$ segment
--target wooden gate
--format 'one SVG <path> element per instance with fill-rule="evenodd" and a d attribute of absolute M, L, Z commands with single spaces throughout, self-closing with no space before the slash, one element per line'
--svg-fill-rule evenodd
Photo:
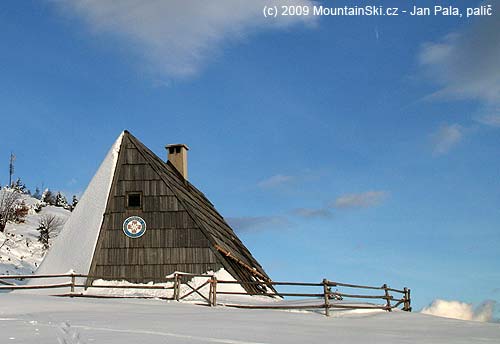
<path fill-rule="evenodd" d="M 174 275 L 174 293 L 173 298 L 178 301 L 182 300 L 186 298 L 191 295 L 196 294 L 199 296 L 211 306 L 216 306 L 216 287 L 217 279 L 212 275 L 202 275 L 179 272 L 175 272 Z M 202 278 L 206 278 L 206 281 L 197 286 L 192 281 L 194 277 Z M 204 295 L 202 291 L 205 286 L 209 285 L 208 295 Z M 182 290 L 181 286 L 187 286 Z"/>

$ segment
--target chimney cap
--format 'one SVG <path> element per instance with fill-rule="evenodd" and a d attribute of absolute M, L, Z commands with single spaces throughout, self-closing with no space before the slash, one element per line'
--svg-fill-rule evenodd
<path fill-rule="evenodd" d="M 165 147 L 166 149 L 176 147 L 183 147 L 187 150 L 189 150 L 189 147 L 185 144 L 180 143 L 176 144 L 167 144 Z"/>

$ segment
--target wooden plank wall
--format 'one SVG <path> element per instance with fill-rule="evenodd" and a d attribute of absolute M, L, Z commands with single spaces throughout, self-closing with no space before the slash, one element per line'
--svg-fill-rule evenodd
<path fill-rule="evenodd" d="M 123 141 L 106 211 L 91 268 L 90 275 L 115 277 L 128 276 L 131 282 L 165 281 L 165 276 L 176 271 L 181 271 L 199 274 L 212 270 L 218 270 L 222 266 L 210 247 L 210 243 L 187 212 L 178 201 L 173 193 L 142 156 L 133 143 L 125 136 Z M 145 220 L 148 228 L 142 237 L 133 239 L 128 237 L 123 233 L 122 226 L 125 219 L 134 215 L 139 216 Z M 142 209 L 126 209 L 126 197 L 129 192 L 142 192 Z"/>

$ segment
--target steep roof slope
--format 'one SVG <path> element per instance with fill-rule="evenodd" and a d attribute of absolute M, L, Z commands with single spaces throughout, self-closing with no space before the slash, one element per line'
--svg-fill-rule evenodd
<path fill-rule="evenodd" d="M 66 223 L 60 234 L 56 239 L 53 246 L 48 252 L 46 257 L 36 272 L 38 274 L 58 274 L 73 270 L 79 273 L 88 273 L 103 219 L 103 214 L 106 206 L 120 148 L 124 133 L 122 133 L 117 139 L 101 164 L 84 193 L 78 205 L 75 209 Z M 32 280 L 35 284 L 40 281 Z"/>
<path fill-rule="evenodd" d="M 227 270 L 232 273 L 235 278 L 245 281 L 251 281 L 256 280 L 269 281 L 270 279 L 261 266 L 237 236 L 232 229 L 218 212 L 210 201 L 206 198 L 204 194 L 182 177 L 182 176 L 170 162 L 165 162 L 156 155 L 130 133 L 125 131 L 125 136 L 136 146 L 139 151 L 152 167 L 178 198 L 194 221 L 198 224 L 208 239 L 212 244 L 216 254 L 219 256 L 222 263 Z"/>

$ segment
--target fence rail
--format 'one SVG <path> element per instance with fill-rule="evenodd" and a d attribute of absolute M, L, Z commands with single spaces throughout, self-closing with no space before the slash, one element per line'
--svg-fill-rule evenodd
<path fill-rule="evenodd" d="M 322 305 L 260 305 L 256 306 L 250 305 L 233 305 L 234 307 L 247 308 L 270 308 L 277 309 L 324 308 L 328 317 L 330 308 L 349 309 L 380 309 L 390 311 L 403 305 L 402 310 L 407 311 L 411 311 L 410 289 L 406 288 L 402 290 L 391 288 L 385 284 L 379 287 L 350 284 L 331 281 L 325 279 L 320 283 L 284 282 L 266 282 L 267 285 L 280 286 L 319 287 L 323 287 L 321 293 L 256 293 L 215 291 L 216 294 L 231 295 L 262 295 L 287 297 L 296 297 L 315 298 L 322 297 L 324 301 Z M 383 295 L 356 294 L 340 292 L 331 290 L 332 287 L 338 287 L 355 288 L 369 290 L 378 290 L 385 291 Z M 383 301 L 384 303 L 380 305 L 366 305 L 353 303 L 351 304 L 344 304 L 333 302 L 347 299 L 367 299 L 371 301 L 378 299 Z M 264 284 L 261 282 L 247 282 L 218 280 L 217 284 Z M 396 293 L 403 295 L 398 298 L 390 293 Z"/>
<path fill-rule="evenodd" d="M 197 295 L 211 306 L 218 306 L 217 295 L 258 295 L 274 297 L 296 297 L 322 300 L 320 304 L 296 305 L 291 304 L 247 305 L 225 303 L 226 306 L 242 308 L 265 309 L 324 309 L 325 315 L 329 317 L 330 309 L 378 309 L 390 311 L 401 306 L 403 311 L 411 311 L 411 302 L 410 289 L 406 288 L 402 290 L 391 288 L 385 284 L 379 287 L 342 283 L 323 279 L 322 283 L 299 282 L 247 281 L 219 280 L 213 275 L 205 275 L 177 272 L 172 276 L 167 276 L 164 282 L 173 282 L 171 286 L 147 285 L 90 285 L 83 283 L 77 283 L 77 278 L 95 279 L 112 279 L 108 276 L 93 276 L 71 272 L 62 274 L 28 275 L 0 275 L 0 290 L 18 290 L 70 288 L 70 293 L 61 294 L 57 296 L 82 297 L 107 297 L 114 298 L 122 296 L 110 295 L 95 295 L 75 293 L 75 288 L 134 289 L 159 290 L 173 290 L 172 296 L 153 296 L 157 298 L 180 301 L 192 295 Z M 29 279 L 49 278 L 69 278 L 69 282 L 38 285 L 17 285 L 7 281 Z M 263 287 L 263 293 L 257 293 L 230 291 L 218 290 L 218 286 L 231 284 L 248 285 L 259 285 Z M 315 292 L 269 292 L 270 288 L 265 287 L 277 286 L 312 287 L 320 288 Z M 361 289 L 368 291 L 378 290 L 384 292 L 376 295 L 369 294 L 332 291 L 332 287 L 337 287 Z M 383 304 L 362 304 L 354 302 L 348 303 L 345 299 L 358 300 L 381 300 Z M 189 283 L 195 277 L 208 278 L 205 282 L 196 286 Z M 204 295 L 202 289 L 209 285 L 208 295 Z M 187 291 L 182 295 L 181 285 L 186 286 Z M 143 296 L 133 296 L 131 297 L 148 298 Z M 114 277 L 113 279 L 127 279 Z"/>

